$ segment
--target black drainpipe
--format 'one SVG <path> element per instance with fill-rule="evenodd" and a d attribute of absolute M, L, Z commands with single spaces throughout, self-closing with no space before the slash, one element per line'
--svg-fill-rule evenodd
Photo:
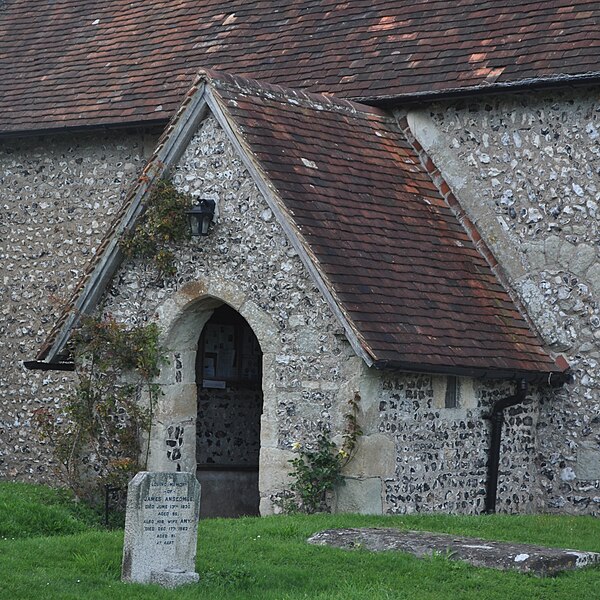
<path fill-rule="evenodd" d="M 488 463 L 488 467 L 486 495 L 484 512 L 490 514 L 496 513 L 496 502 L 501 441 L 502 427 L 504 420 L 504 409 L 521 403 L 525 400 L 528 389 L 528 383 L 524 380 L 517 381 L 517 387 L 514 395 L 503 398 L 499 400 L 493 405 L 489 418 L 491 422 L 491 430 Z"/>

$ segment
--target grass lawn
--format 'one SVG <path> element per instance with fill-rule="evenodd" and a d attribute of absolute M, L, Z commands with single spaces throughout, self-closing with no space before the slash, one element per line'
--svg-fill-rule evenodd
<path fill-rule="evenodd" d="M 201 583 L 171 591 L 152 586 L 124 584 L 119 581 L 123 531 L 101 531 L 93 514 L 70 502 L 66 495 L 38 486 L 0 483 L 0 600 L 89 599 L 229 599 L 294 600 L 298 599 L 507 600 L 600 600 L 600 569 L 595 568 L 544 579 L 515 573 L 476 568 L 441 557 L 421 560 L 395 552 L 371 553 L 363 550 L 347 551 L 306 545 L 305 539 L 315 531 L 335 527 L 380 526 L 447 532 L 490 539 L 518 541 L 600 552 L 600 520 L 588 517 L 520 516 L 451 517 L 441 516 L 370 517 L 349 515 L 285 516 L 258 518 L 204 520 L 200 522 L 197 565 Z"/>

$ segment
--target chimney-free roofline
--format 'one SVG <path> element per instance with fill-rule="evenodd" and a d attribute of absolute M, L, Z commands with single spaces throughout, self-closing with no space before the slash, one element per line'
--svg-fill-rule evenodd
<path fill-rule="evenodd" d="M 484 95 L 496 95 L 526 91 L 571 87 L 579 87 L 585 85 L 600 83 L 600 70 L 576 75 L 561 74 L 552 77 L 523 79 L 515 82 L 493 83 L 467 87 L 460 87 L 436 91 L 416 92 L 405 94 L 382 95 L 372 96 L 336 96 L 340 98 L 367 105 L 380 107 L 384 109 L 399 103 L 406 105 L 430 101 L 466 99 Z M 88 132 L 107 130 L 164 127 L 169 123 L 170 118 L 150 119 L 145 120 L 129 121 L 116 121 L 87 125 L 76 125 L 60 127 L 47 127 L 19 129 L 0 131 L 0 139 L 15 137 L 25 137 L 65 133 Z M 306 88 L 294 88 L 301 90 Z"/>
<path fill-rule="evenodd" d="M 398 104 L 408 105 L 430 101 L 468 99 L 476 96 L 501 95 L 529 91 L 540 91 L 559 88 L 578 87 L 600 83 L 600 70 L 576 75 L 563 74 L 551 77 L 525 79 L 513 82 L 484 84 L 475 86 L 461 87 L 432 91 L 416 92 L 403 94 L 384 95 L 346 98 L 355 102 L 385 108 Z"/>
<path fill-rule="evenodd" d="M 35 129 L 22 129 L 0 130 L 0 139 L 21 138 L 54 135 L 81 133 L 87 133 L 108 131 L 149 129 L 158 128 L 163 129 L 169 122 L 171 118 L 165 118 L 161 119 L 153 119 L 133 121 L 119 121 L 86 125 L 78 125 L 58 127 L 51 127 Z"/>

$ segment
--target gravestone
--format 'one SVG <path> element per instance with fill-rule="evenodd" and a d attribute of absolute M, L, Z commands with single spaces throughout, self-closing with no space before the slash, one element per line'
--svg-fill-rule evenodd
<path fill-rule="evenodd" d="M 156 583 L 169 588 L 198 581 L 199 577 L 195 570 L 195 565 L 200 498 L 200 485 L 192 473 L 176 472 L 140 472 L 133 478 L 128 487 L 122 571 L 123 582 Z"/>

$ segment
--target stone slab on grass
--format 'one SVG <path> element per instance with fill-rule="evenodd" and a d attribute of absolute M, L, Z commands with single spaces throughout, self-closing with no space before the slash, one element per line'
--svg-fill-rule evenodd
<path fill-rule="evenodd" d="M 430 532 L 405 531 L 389 528 L 350 528 L 327 530 L 314 534 L 307 542 L 317 545 L 326 545 L 346 549 L 356 549 L 361 548 L 373 551 L 386 551 L 395 550 L 409 553 L 419 557 L 432 556 L 438 554 L 452 560 L 464 561 L 476 566 L 504 570 L 515 570 L 540 576 L 554 575 L 562 571 L 576 569 L 594 565 L 600 565 L 600 553 L 543 547 L 534 545 L 491 541 Z"/>

